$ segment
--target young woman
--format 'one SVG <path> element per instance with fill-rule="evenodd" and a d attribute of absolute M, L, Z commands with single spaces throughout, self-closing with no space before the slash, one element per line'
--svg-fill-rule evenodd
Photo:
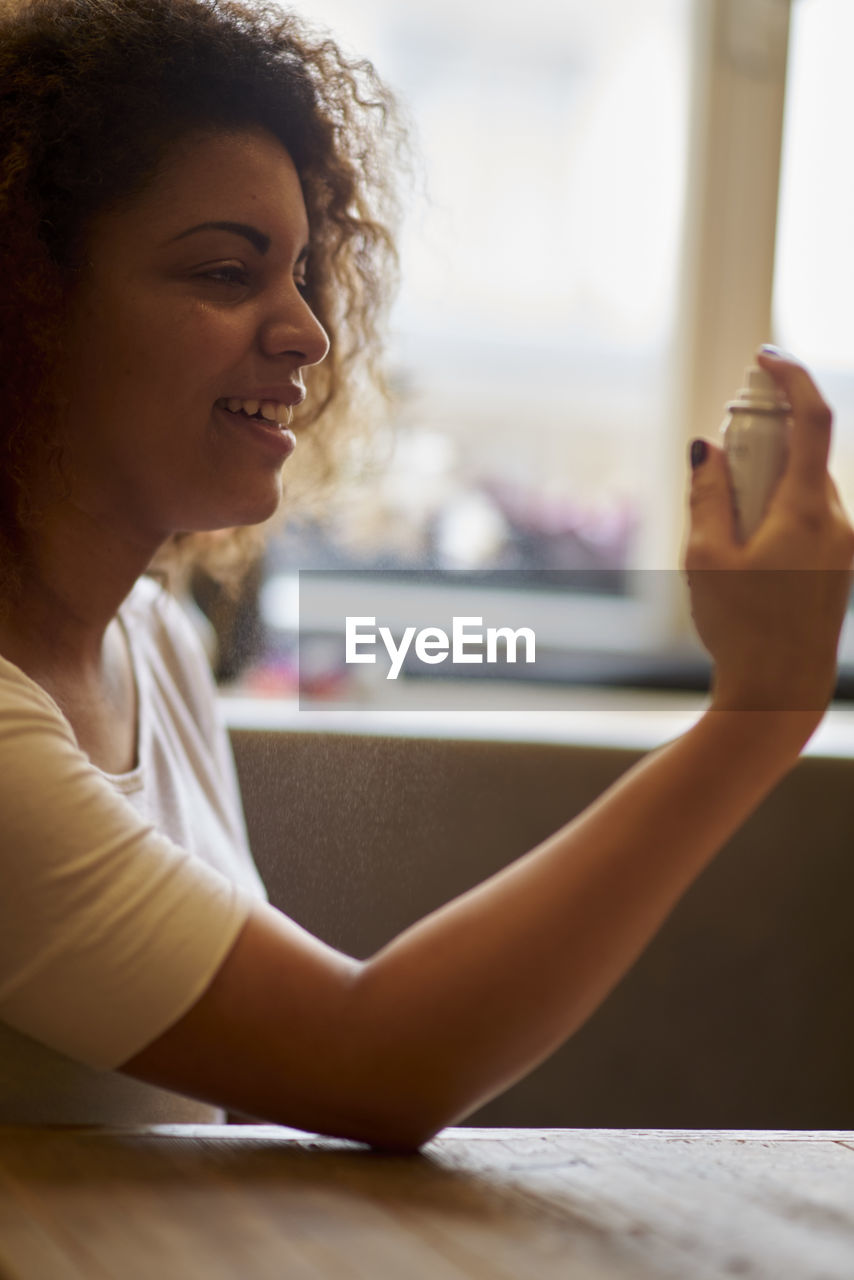
<path fill-rule="evenodd" d="M 854 537 L 826 469 L 832 415 L 803 367 L 772 353 L 760 357 L 793 404 L 791 460 L 765 524 L 746 548 L 734 544 L 723 455 L 714 445 L 695 443 L 688 567 L 697 626 L 716 663 L 712 705 L 690 732 L 645 760 L 581 816 L 503 872 L 414 926 L 364 963 L 326 947 L 268 904 L 247 849 L 232 765 L 200 649 L 176 604 L 146 571 L 194 553 L 195 534 L 261 523 L 277 509 L 292 453 L 314 452 L 333 470 L 337 424 L 359 413 L 361 353 L 375 372 L 378 328 L 394 258 L 387 218 L 394 199 L 381 165 L 397 133 L 393 105 L 367 65 L 349 65 L 329 41 L 313 38 L 294 19 L 215 0 L 38 0 L 7 6 L 0 24 L 2 363 L 0 621 L 0 1122 L 119 1123 L 219 1119 L 221 1109 L 398 1149 L 412 1149 L 529 1071 L 577 1028 L 627 970 L 683 891 L 797 758 L 831 696 Z"/>

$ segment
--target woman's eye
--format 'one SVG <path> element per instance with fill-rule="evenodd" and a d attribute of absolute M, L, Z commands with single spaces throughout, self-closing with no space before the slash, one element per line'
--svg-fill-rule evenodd
<path fill-rule="evenodd" d="M 246 269 L 235 266 L 223 266 L 201 273 L 198 278 L 211 281 L 218 284 L 223 284 L 238 287 L 245 287 L 249 282 L 249 277 Z"/>

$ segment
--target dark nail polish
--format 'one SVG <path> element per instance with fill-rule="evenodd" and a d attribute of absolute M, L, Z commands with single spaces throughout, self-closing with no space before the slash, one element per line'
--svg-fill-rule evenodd
<path fill-rule="evenodd" d="M 690 459 L 692 468 L 695 469 L 701 465 L 705 460 L 708 454 L 708 446 L 706 441 L 702 439 L 696 439 L 691 443 L 690 450 Z"/>

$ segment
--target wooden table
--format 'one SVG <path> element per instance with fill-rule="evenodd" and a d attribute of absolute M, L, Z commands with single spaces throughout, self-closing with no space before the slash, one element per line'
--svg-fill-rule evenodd
<path fill-rule="evenodd" d="M 417 1156 L 394 1156 L 270 1126 L 168 1126 L 128 1130 L 0 1128 L 0 1277 L 4 1280 L 319 1280 L 645 1280 L 652 1277 L 697 1280 L 715 1277 L 779 1280 L 854 1280 L 854 1133 L 491 1129 L 448 1129 Z"/>

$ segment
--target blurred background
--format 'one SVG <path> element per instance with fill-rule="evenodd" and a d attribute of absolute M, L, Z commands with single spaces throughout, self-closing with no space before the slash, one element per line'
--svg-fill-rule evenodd
<path fill-rule="evenodd" d="M 374 476 L 340 495 L 326 517 L 286 524 L 235 605 L 200 575 L 194 595 L 218 631 L 219 676 L 227 688 L 270 696 L 337 697 L 349 678 L 321 620 L 302 619 L 302 686 L 298 682 L 299 569 L 326 570 L 332 598 L 345 574 L 376 575 L 390 626 L 410 620 L 418 570 L 446 570 L 450 593 L 476 614 L 478 590 L 524 592 L 543 655 L 539 678 L 702 687 L 708 669 L 691 635 L 678 565 L 683 534 L 687 443 L 695 435 L 714 437 L 757 344 L 773 340 L 808 363 L 837 412 L 833 469 L 849 507 L 854 507 L 854 186 L 849 151 L 854 95 L 848 62 L 854 42 L 854 4 L 845 0 L 529 0 L 523 8 L 496 0 L 299 0 L 298 11 L 357 55 L 367 56 L 404 101 L 415 128 L 422 180 L 408 213 L 402 246 L 402 290 L 393 315 L 390 369 L 397 397 L 393 436 Z M 839 693 L 854 686 L 854 651 L 848 628 Z"/>

